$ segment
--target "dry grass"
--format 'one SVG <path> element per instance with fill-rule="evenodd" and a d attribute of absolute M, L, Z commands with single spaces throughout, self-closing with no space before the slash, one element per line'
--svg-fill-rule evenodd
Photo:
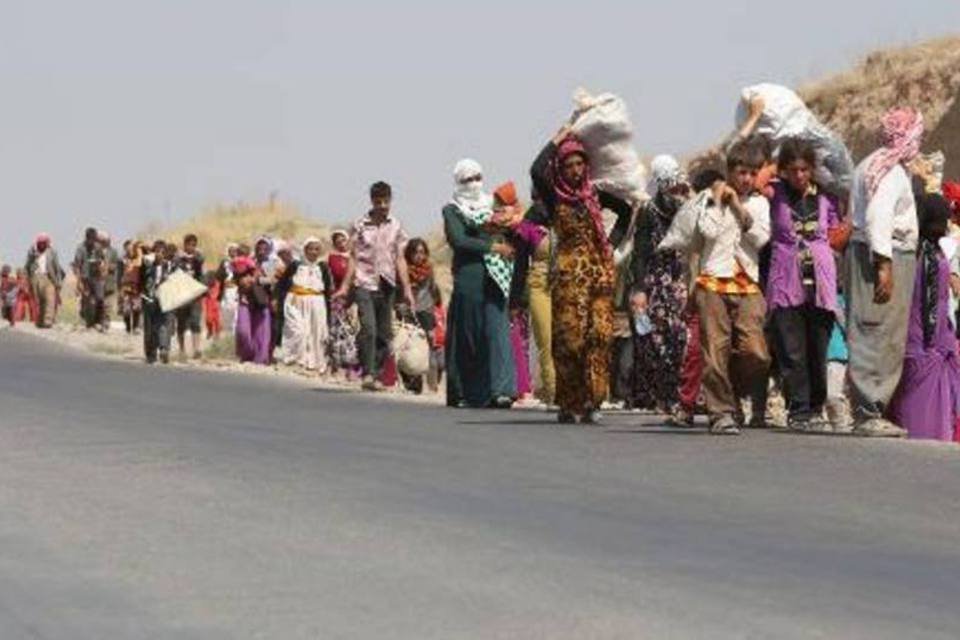
<path fill-rule="evenodd" d="M 800 94 L 824 123 L 844 136 L 855 158 L 859 158 L 868 153 L 875 142 L 875 132 L 880 116 L 892 106 L 912 106 L 923 111 L 929 131 L 934 130 L 954 103 L 960 90 L 960 37 L 947 37 L 908 47 L 878 51 L 870 54 L 854 69 L 800 89 Z"/>
<path fill-rule="evenodd" d="M 321 239 L 326 247 L 330 246 L 329 236 L 334 227 L 307 217 L 294 205 L 275 201 L 264 203 L 240 203 L 233 205 L 220 205 L 212 207 L 181 223 L 167 229 L 152 225 L 139 235 L 145 239 L 159 237 L 180 244 L 184 235 L 192 232 L 198 236 L 200 246 L 211 261 L 225 253 L 225 246 L 231 242 L 253 244 L 258 237 L 264 235 L 294 242 L 298 244 L 308 237 L 315 236 Z"/>
<path fill-rule="evenodd" d="M 907 47 L 877 51 L 866 56 L 862 62 L 848 71 L 800 88 L 798 92 L 818 117 L 845 140 L 855 160 L 861 159 L 875 147 L 878 123 L 883 113 L 893 106 L 912 106 L 922 111 L 929 131 L 933 132 L 928 141 L 928 150 L 941 149 L 948 152 L 947 176 L 960 172 L 960 158 L 950 158 L 960 151 L 960 117 L 944 117 L 956 110 L 960 93 L 960 37 L 946 37 Z M 687 166 L 692 174 L 700 167 L 713 166 L 722 161 L 720 149 L 716 146 L 692 156 Z"/>

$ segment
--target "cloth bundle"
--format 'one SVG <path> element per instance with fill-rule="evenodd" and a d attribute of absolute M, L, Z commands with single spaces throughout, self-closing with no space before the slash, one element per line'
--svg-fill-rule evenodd
<path fill-rule="evenodd" d="M 822 124 L 795 92 L 781 85 L 763 83 L 744 88 L 736 111 L 735 122 L 737 129 L 741 128 L 748 118 L 750 102 L 757 97 L 764 100 L 764 109 L 754 133 L 771 141 L 776 153 L 784 140 L 797 136 L 809 142 L 816 148 L 819 164 L 815 178 L 819 184 L 829 190 L 838 193 L 848 193 L 851 184 L 854 166 L 849 150 L 838 135 Z"/>
<path fill-rule="evenodd" d="M 633 144 L 633 128 L 625 102 L 614 94 L 606 93 L 594 96 L 583 89 L 579 89 L 574 93 L 575 110 L 570 120 L 572 131 L 582 143 L 589 154 L 591 170 L 594 182 L 598 188 L 635 205 L 647 200 L 645 171 Z"/>
<path fill-rule="evenodd" d="M 417 324 L 402 322 L 394 326 L 394 337 L 392 347 L 399 370 L 406 375 L 413 377 L 424 375 L 429 371 L 430 361 L 430 344 L 425 330 Z"/>
<path fill-rule="evenodd" d="M 207 287 L 182 270 L 176 270 L 168 276 L 166 280 L 157 288 L 156 296 L 162 312 L 171 312 L 192 303 L 204 295 L 207 291 Z"/>

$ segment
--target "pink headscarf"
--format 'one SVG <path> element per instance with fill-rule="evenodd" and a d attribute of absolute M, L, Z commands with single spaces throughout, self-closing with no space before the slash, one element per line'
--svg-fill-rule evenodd
<path fill-rule="evenodd" d="M 257 270 L 257 266 L 253 259 L 248 256 L 243 256 L 235 258 L 231 263 L 234 277 L 238 277 Z"/>
<path fill-rule="evenodd" d="M 922 114 L 913 108 L 906 107 L 891 110 L 882 117 L 880 135 L 883 147 L 866 169 L 866 186 L 871 197 L 875 194 L 883 178 L 898 164 L 908 162 L 919 154 L 921 140 L 924 130 L 924 122 Z"/>
<path fill-rule="evenodd" d="M 597 192 L 592 182 L 589 167 L 589 159 L 584 146 L 575 136 L 570 134 L 559 144 L 553 165 L 553 181 L 555 193 L 558 203 L 573 207 L 585 206 L 590 215 L 592 220 L 604 253 L 607 258 L 612 256 L 611 248 L 606 236 L 602 216 L 602 209 Z M 564 178 L 561 168 L 564 161 L 570 156 L 579 153 L 586 161 L 586 169 L 583 182 L 577 187 L 569 184 Z"/>
<path fill-rule="evenodd" d="M 40 246 L 38 245 L 45 244 L 48 246 L 51 244 L 51 239 L 48 233 L 41 233 L 37 235 L 35 241 L 35 245 Z"/>

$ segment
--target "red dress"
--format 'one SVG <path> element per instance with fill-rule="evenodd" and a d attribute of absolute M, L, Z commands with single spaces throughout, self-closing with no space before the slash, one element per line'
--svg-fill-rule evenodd
<path fill-rule="evenodd" d="M 206 294 L 203 299 L 203 303 L 206 327 L 209 336 L 218 336 L 222 330 L 221 313 L 219 300 L 220 294 L 221 284 L 219 280 L 214 280 L 210 285 Z"/>

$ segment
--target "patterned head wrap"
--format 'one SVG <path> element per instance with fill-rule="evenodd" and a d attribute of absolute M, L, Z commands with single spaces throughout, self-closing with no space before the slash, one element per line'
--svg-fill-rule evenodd
<path fill-rule="evenodd" d="M 921 141 L 924 130 L 924 121 L 921 112 L 911 108 L 898 108 L 890 111 L 881 118 L 880 138 L 883 146 L 866 169 L 866 183 L 868 194 L 872 197 L 876 192 L 883 178 L 898 164 L 909 162 L 919 154 Z"/>
<path fill-rule="evenodd" d="M 665 154 L 656 156 L 651 162 L 652 185 L 656 192 L 665 192 L 687 181 L 686 176 L 676 158 L 670 155 Z"/>
<path fill-rule="evenodd" d="M 552 169 L 554 191 L 558 203 L 572 207 L 578 207 L 583 206 L 589 212 L 595 228 L 599 242 L 606 257 L 612 257 L 612 250 L 607 240 L 602 218 L 602 209 L 597 191 L 592 182 L 589 165 L 589 157 L 584 146 L 577 137 L 572 134 L 566 137 L 558 146 Z M 582 156 L 586 162 L 586 168 L 584 179 L 581 184 L 577 186 L 569 184 L 564 178 L 561 167 L 566 159 L 577 154 Z"/>

